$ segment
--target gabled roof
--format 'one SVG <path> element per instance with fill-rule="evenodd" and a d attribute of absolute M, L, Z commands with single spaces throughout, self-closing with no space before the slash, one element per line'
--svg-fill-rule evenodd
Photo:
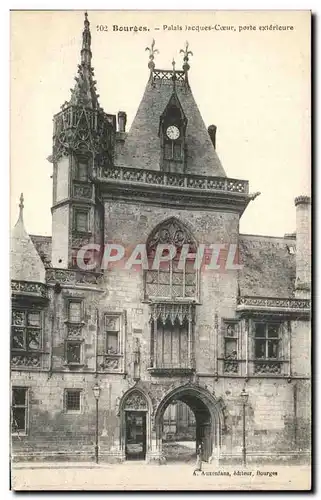
<path fill-rule="evenodd" d="M 156 170 L 160 170 L 160 140 L 158 135 L 160 119 L 173 93 L 172 71 L 153 70 L 147 85 L 136 115 L 123 145 L 115 159 L 115 165 Z M 181 78 L 181 72 L 175 72 L 178 76 L 175 86 L 176 93 L 185 115 L 188 121 L 186 133 L 187 155 L 186 173 L 215 176 L 226 176 L 225 172 L 215 150 L 187 80 Z M 162 77 L 165 73 L 166 78 Z"/>
<path fill-rule="evenodd" d="M 10 262 L 11 279 L 20 281 L 39 282 L 45 283 L 45 269 L 42 261 L 31 239 L 24 226 L 23 217 L 23 197 L 21 194 L 20 203 L 20 211 L 18 220 L 12 231 L 11 237 Z"/>

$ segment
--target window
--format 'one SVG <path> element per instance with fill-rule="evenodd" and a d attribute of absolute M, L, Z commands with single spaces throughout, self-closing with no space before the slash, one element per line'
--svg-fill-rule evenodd
<path fill-rule="evenodd" d="M 224 358 L 227 359 L 237 359 L 238 338 L 237 337 L 237 328 L 236 324 L 232 323 L 227 323 L 226 326 L 224 341 Z"/>
<path fill-rule="evenodd" d="M 107 354 L 119 354 L 119 345 L 120 323 L 120 316 L 112 315 L 106 315 L 105 318 L 106 343 L 106 350 Z"/>
<path fill-rule="evenodd" d="M 197 275 L 194 266 L 194 261 L 186 261 L 184 270 L 178 268 L 179 259 L 175 258 L 174 260 L 161 264 L 159 269 L 154 271 L 152 270 L 147 271 L 146 278 L 146 293 L 148 297 L 156 297 L 169 299 L 184 298 L 192 298 L 196 296 L 197 286 Z M 149 268 L 153 267 L 152 266 L 153 259 L 150 259 Z"/>
<path fill-rule="evenodd" d="M 185 227 L 176 218 L 171 218 L 158 225 L 152 232 L 148 238 L 147 245 L 149 268 L 145 275 L 145 298 L 173 299 L 171 300 L 186 298 L 194 299 L 198 297 L 198 272 L 195 268 L 195 259 L 191 257 L 185 259 L 185 266 L 179 266 L 182 249 L 184 245 L 188 245 L 188 254 L 195 255 L 197 251 L 197 244 L 193 237 Z M 174 259 L 167 262 L 161 262 L 158 269 L 152 269 L 158 244 L 171 244 L 176 246 L 176 254 Z"/>
<path fill-rule="evenodd" d="M 77 301 L 70 301 L 68 305 L 68 321 L 71 323 L 80 323 L 81 321 L 81 302 Z"/>
<path fill-rule="evenodd" d="M 81 346 L 82 346 L 81 342 L 67 341 L 66 344 L 66 360 L 67 364 L 76 365 L 82 364 L 81 363 Z"/>
<path fill-rule="evenodd" d="M 280 342 L 279 335 L 280 325 L 276 323 L 255 323 L 255 336 L 254 340 L 255 344 L 255 359 L 279 359 L 279 340 Z"/>
<path fill-rule="evenodd" d="M 177 143 L 173 141 L 168 142 L 167 140 L 164 145 L 164 159 L 167 160 L 181 161 L 182 159 L 182 145 L 181 143 Z"/>
<path fill-rule="evenodd" d="M 86 211 L 76 210 L 75 215 L 75 230 L 78 232 L 88 232 L 89 224 L 89 213 Z"/>
<path fill-rule="evenodd" d="M 237 374 L 239 369 L 238 362 L 238 326 L 236 322 L 228 321 L 224 321 L 224 372 Z"/>
<path fill-rule="evenodd" d="M 77 389 L 67 389 L 65 392 L 65 407 L 66 411 L 71 412 L 79 412 L 81 409 L 81 390 Z"/>
<path fill-rule="evenodd" d="M 11 344 L 13 350 L 25 351 L 30 352 L 39 350 L 41 346 L 41 316 L 39 311 L 21 310 L 12 310 L 12 340 Z"/>
<path fill-rule="evenodd" d="M 28 424 L 28 388 L 22 387 L 13 387 L 12 390 L 12 433 L 26 433 Z"/>
<path fill-rule="evenodd" d="M 79 160 L 77 164 L 76 176 L 77 180 L 82 181 L 87 181 L 88 179 L 88 164 L 86 160 Z"/>

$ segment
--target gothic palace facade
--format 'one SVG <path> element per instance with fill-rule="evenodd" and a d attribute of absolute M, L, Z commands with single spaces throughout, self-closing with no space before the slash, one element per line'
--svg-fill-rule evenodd
<path fill-rule="evenodd" d="M 81 59 L 72 96 L 54 117 L 53 150 L 50 158 L 53 167 L 52 237 L 29 235 L 24 226 L 22 197 L 19 218 L 12 232 L 11 252 L 12 324 L 11 328 L 12 454 L 14 460 L 90 460 L 98 453 L 100 461 L 124 461 L 133 458 L 162 463 L 166 457 L 163 444 L 165 434 L 178 432 L 177 427 L 194 428 L 197 443 L 203 441 L 203 459 L 219 462 L 241 461 L 244 451 L 243 410 L 245 417 L 245 439 L 247 460 L 308 460 L 310 445 L 310 197 L 298 196 L 294 203 L 297 216 L 296 233 L 279 237 L 239 234 L 239 221 L 247 206 L 259 193 L 250 194 L 248 181 L 228 178 L 216 152 L 215 125 L 206 128 L 192 93 L 188 80 L 190 50 L 184 49 L 182 70 L 156 70 L 154 41 L 149 50 L 149 74 L 144 94 L 130 130 L 126 132 L 126 113 L 108 114 L 99 106 L 92 65 L 90 24 L 86 13 L 82 38 Z M 237 246 L 242 269 L 195 270 L 188 260 L 182 270 L 172 263 L 159 270 L 138 270 L 115 266 L 108 269 L 83 270 L 77 266 L 77 250 L 90 242 L 102 246 L 111 242 L 121 244 L 128 250 L 146 242 L 149 259 L 158 244 L 188 245 L 192 252 L 201 244 L 223 243 Z"/>

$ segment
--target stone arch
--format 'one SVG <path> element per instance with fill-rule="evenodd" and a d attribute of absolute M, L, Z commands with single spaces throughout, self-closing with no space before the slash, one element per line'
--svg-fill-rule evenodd
<path fill-rule="evenodd" d="M 182 401 L 190 407 L 195 415 L 197 423 L 197 441 L 203 441 L 205 458 L 207 460 L 219 460 L 219 456 L 221 443 L 221 437 L 225 419 L 222 410 L 222 400 L 218 399 L 205 388 L 195 384 L 187 384 L 178 386 L 169 390 L 161 400 L 156 410 L 154 419 L 156 436 L 157 447 L 159 451 L 159 455 L 162 456 L 162 420 L 166 409 L 171 402 L 178 400 Z"/>

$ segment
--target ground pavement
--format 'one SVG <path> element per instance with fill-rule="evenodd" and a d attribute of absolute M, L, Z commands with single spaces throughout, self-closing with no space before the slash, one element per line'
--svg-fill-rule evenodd
<path fill-rule="evenodd" d="M 170 463 L 163 465 L 153 465 L 142 462 L 127 462 L 118 464 L 69 463 L 13 463 L 11 477 L 11 488 L 15 490 L 127 490 L 247 490 L 305 490 L 310 489 L 310 466 L 267 466 L 229 467 L 223 466 L 218 468 L 211 464 L 204 463 L 201 472 L 194 472 L 195 466 L 190 463 Z"/>

